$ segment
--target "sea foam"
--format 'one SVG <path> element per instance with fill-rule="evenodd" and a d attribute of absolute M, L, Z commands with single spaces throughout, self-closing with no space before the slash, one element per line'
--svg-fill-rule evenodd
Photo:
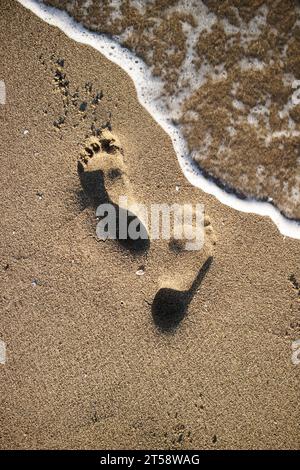
<path fill-rule="evenodd" d="M 182 170 L 190 183 L 208 193 L 213 195 L 221 202 L 239 211 L 257 214 L 270 217 L 283 235 L 300 239 L 300 223 L 287 219 L 271 202 L 264 202 L 249 198 L 242 199 L 218 186 L 214 181 L 205 177 L 191 156 L 187 143 L 178 126 L 174 125 L 179 106 L 186 97 L 185 87 L 179 85 L 177 94 L 165 103 L 164 84 L 161 78 L 153 76 L 151 69 L 145 62 L 120 44 L 120 38 L 116 39 L 100 33 L 92 32 L 76 21 L 66 12 L 33 0 L 17 0 L 25 7 L 49 24 L 57 27 L 73 40 L 91 46 L 107 58 L 121 67 L 132 79 L 135 85 L 139 101 L 158 123 L 170 136 Z M 204 30 L 208 31 L 214 23 L 214 15 L 208 11 L 201 2 L 197 2 L 199 22 L 196 28 L 191 28 L 187 25 L 189 37 L 189 49 L 181 68 L 181 80 L 189 77 L 189 93 L 194 90 L 204 82 L 206 74 L 213 72 L 204 64 L 197 73 L 191 65 L 194 59 L 193 54 L 197 34 Z M 266 11 L 262 9 L 260 16 L 252 21 L 250 28 L 251 37 L 255 38 Z M 219 66 L 213 73 L 224 78 L 226 71 Z M 256 115 L 265 111 L 259 108 L 256 113 L 248 116 L 255 126 Z M 292 103 L 299 103 L 299 90 L 296 90 L 291 99 Z M 243 61 L 241 67 L 253 66 L 258 68 L 262 66 L 257 60 L 253 65 Z M 142 11 L 145 3 L 135 0 L 135 7 Z M 231 31 L 235 28 L 224 20 L 224 27 Z M 191 4 L 188 0 L 183 2 L 183 6 L 187 11 Z M 243 105 L 236 99 L 234 104 L 237 108 Z M 204 147 L 209 145 L 210 136 L 208 134 Z M 118 15 L 118 6 L 120 2 L 116 1 L 116 10 L 114 14 Z M 227 131 L 233 134 L 236 129 L 232 128 Z M 89 3 L 85 2 L 87 8 Z"/>

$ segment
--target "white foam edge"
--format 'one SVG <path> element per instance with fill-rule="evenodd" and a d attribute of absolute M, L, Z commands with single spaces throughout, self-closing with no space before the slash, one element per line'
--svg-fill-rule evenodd
<path fill-rule="evenodd" d="M 171 138 L 181 168 L 188 181 L 193 185 L 214 196 L 222 203 L 241 212 L 252 213 L 270 217 L 278 228 L 282 235 L 300 240 L 300 223 L 286 218 L 273 204 L 256 200 L 251 198 L 241 199 L 235 195 L 225 191 L 212 181 L 205 178 L 197 168 L 195 164 L 188 158 L 188 149 L 179 131 L 162 113 L 154 101 L 150 102 L 145 97 L 144 92 L 150 97 L 154 87 L 158 86 L 144 62 L 112 39 L 102 34 L 88 31 L 82 24 L 77 22 L 66 12 L 50 6 L 40 3 L 35 0 L 16 0 L 22 5 L 48 24 L 57 27 L 70 38 L 77 42 L 91 46 L 112 62 L 120 66 L 132 79 L 136 87 L 138 99 L 143 106 Z"/>

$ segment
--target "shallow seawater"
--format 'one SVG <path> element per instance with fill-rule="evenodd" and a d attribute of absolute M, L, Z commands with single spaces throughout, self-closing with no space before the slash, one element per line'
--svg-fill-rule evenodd
<path fill-rule="evenodd" d="M 91 44 L 127 71 L 135 83 L 140 101 L 171 136 L 183 170 L 192 183 L 213 194 L 223 202 L 239 209 L 269 215 L 277 224 L 282 233 L 300 238 L 300 225 L 287 219 L 300 219 L 300 3 L 296 0 L 283 0 L 279 2 L 256 0 L 241 2 L 234 0 L 217 1 L 213 0 L 125 0 L 82 0 L 70 1 L 46 0 L 42 3 L 31 0 L 19 1 L 47 21 L 58 26 L 74 39 Z"/>

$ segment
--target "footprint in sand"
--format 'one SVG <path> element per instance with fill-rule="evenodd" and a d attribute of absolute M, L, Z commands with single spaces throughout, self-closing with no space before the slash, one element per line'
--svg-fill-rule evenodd
<path fill-rule="evenodd" d="M 78 162 L 78 173 L 83 188 L 95 209 L 104 204 L 109 203 L 116 207 L 117 222 L 116 239 L 123 247 L 138 255 L 149 251 L 151 240 L 141 214 L 131 208 L 137 207 L 124 159 L 124 154 L 120 142 L 109 130 L 103 129 L 99 137 L 92 136 L 85 142 L 84 149 Z M 194 240 L 183 236 L 187 227 L 183 227 L 183 234 L 180 239 L 174 237 L 169 240 L 153 240 L 151 244 L 152 249 L 147 258 L 147 262 L 152 262 L 149 258 L 152 254 L 155 246 L 167 262 L 157 268 L 157 275 L 158 289 L 151 303 L 153 321 L 160 331 L 167 332 L 173 332 L 179 325 L 187 313 L 189 304 L 200 287 L 212 263 L 216 240 L 209 216 L 204 216 L 204 242 L 202 248 L 196 251 L 187 249 Z M 119 226 L 122 212 L 126 213 L 128 220 L 128 225 L 135 220 L 140 228 L 140 238 L 120 237 Z M 124 205 L 120 205 L 120 196 L 127 196 Z M 178 264 L 182 270 L 177 275 L 175 268 Z M 174 224 L 170 229 L 173 234 Z M 196 233 L 195 226 L 192 233 Z"/>
<path fill-rule="evenodd" d="M 200 288 L 213 262 L 216 240 L 209 216 L 204 216 L 204 242 L 201 249 L 192 251 L 186 249 L 191 240 L 171 238 L 169 241 L 164 241 L 166 246 L 161 246 L 160 250 L 164 252 L 163 257 L 166 261 L 161 272 L 158 272 L 158 282 L 159 288 L 154 297 L 151 307 L 153 321 L 159 330 L 166 333 L 171 333 L 175 331 L 188 312 L 189 305 Z"/>
<path fill-rule="evenodd" d="M 92 137 L 87 140 L 77 166 L 78 172 L 83 189 L 89 197 L 96 211 L 96 216 L 103 220 L 105 214 L 99 211 L 99 206 L 102 206 L 101 210 L 105 208 L 104 204 L 110 204 L 114 207 L 116 216 L 115 237 L 121 246 L 129 250 L 133 253 L 139 253 L 146 252 L 149 248 L 150 242 L 147 230 L 141 218 L 137 212 L 133 212 L 131 208 L 137 207 L 132 191 L 131 185 L 126 170 L 123 157 L 123 151 L 119 142 L 108 129 L 104 129 L 101 133 L 99 137 Z M 130 227 L 134 224 L 136 230 L 139 234 L 138 238 L 131 235 Z M 99 238 L 106 238 L 110 235 L 108 231 L 105 237 L 101 237 L 97 229 L 97 234 Z M 123 205 L 120 204 L 120 195 L 122 198 Z M 124 228 L 124 220 L 126 225 Z"/>

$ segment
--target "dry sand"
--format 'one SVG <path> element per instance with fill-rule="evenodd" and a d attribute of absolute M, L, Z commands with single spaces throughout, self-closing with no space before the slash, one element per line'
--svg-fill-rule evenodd
<path fill-rule="evenodd" d="M 180 170 L 169 138 L 139 104 L 133 84 L 123 71 L 92 49 L 69 40 L 61 31 L 44 23 L 14 1 L 8 0 L 0 5 L 1 79 L 6 83 L 7 103 L 0 106 L 1 176 L 1 304 L 0 337 L 7 345 L 7 362 L 0 365 L 1 427 L 0 448 L 123 448 L 204 449 L 255 448 L 300 449 L 299 380 L 300 366 L 292 365 L 291 342 L 300 338 L 300 242 L 283 237 L 269 219 L 241 213 L 222 205 L 212 197 L 189 185 Z M 200 252 L 172 252 L 166 242 L 152 242 L 146 254 L 134 255 L 113 241 L 97 242 L 95 211 L 83 190 L 77 172 L 77 162 L 91 130 L 108 122 L 124 150 L 124 159 L 133 194 L 140 202 L 202 202 L 210 222 L 206 234 L 206 248 Z M 178 329 L 172 334 L 161 333 L 153 322 L 150 305 L 158 290 L 168 278 L 174 286 L 190 284 L 209 253 L 213 254 L 214 260 Z M 142 266 L 145 272 L 141 277 L 135 274 Z"/>

